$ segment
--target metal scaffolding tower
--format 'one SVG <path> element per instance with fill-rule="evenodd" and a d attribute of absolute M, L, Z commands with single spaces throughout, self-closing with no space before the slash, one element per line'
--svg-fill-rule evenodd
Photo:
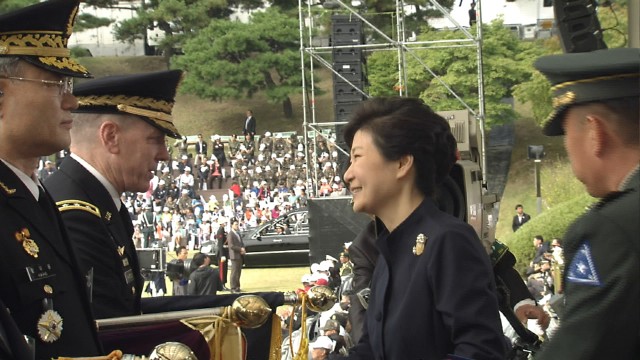
<path fill-rule="evenodd" d="M 328 69 L 337 77 L 349 84 L 366 98 L 371 97 L 365 90 L 360 90 L 341 74 L 336 71 L 332 63 L 327 60 L 327 55 L 340 48 L 360 48 L 365 52 L 380 50 L 397 51 L 398 74 L 397 96 L 413 96 L 407 82 L 407 58 L 413 59 L 418 63 L 454 97 L 460 102 L 460 109 L 465 109 L 478 121 L 480 134 L 478 148 L 478 158 L 482 171 L 482 178 L 486 179 L 485 168 L 484 123 L 485 113 L 482 58 L 482 26 L 481 0 L 476 0 L 477 22 L 475 35 L 459 24 L 437 0 L 428 0 L 432 7 L 436 9 L 454 25 L 464 38 L 429 41 L 417 41 L 406 37 L 405 19 L 407 8 L 403 0 L 395 0 L 395 12 L 391 17 L 392 23 L 395 19 L 394 33 L 388 34 L 375 26 L 365 18 L 367 13 L 352 5 L 355 1 L 348 4 L 341 0 L 326 0 L 322 4 L 299 0 L 299 24 L 303 103 L 303 124 L 305 144 L 309 144 L 309 133 L 314 134 L 313 141 L 314 149 L 313 153 L 314 161 L 310 162 L 307 155 L 307 179 L 314 178 L 315 190 L 313 194 L 317 194 L 318 181 L 316 168 L 318 156 L 316 138 L 319 133 L 329 143 L 333 143 L 338 151 L 348 156 L 348 150 L 337 145 L 335 140 L 327 136 L 328 130 L 347 123 L 343 121 L 318 122 L 316 115 L 314 68 L 319 65 Z M 475 47 L 476 53 L 479 108 L 474 109 L 431 69 L 416 50 L 423 49 L 455 48 L 458 47 Z M 381 42 L 355 45 L 337 45 L 323 44 L 318 35 L 321 29 L 316 24 L 317 8 L 323 4 L 326 11 L 340 11 L 361 20 L 363 24 L 379 38 Z"/>

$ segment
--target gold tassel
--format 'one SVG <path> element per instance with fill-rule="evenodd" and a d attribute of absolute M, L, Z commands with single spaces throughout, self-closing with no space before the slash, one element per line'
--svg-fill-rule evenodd
<path fill-rule="evenodd" d="M 238 327 L 230 321 L 231 312 L 230 307 L 226 307 L 221 316 L 210 316 L 182 319 L 181 322 L 192 329 L 199 331 L 207 342 L 210 353 L 210 360 L 230 360 L 243 359 L 242 333 Z"/>
<path fill-rule="evenodd" d="M 294 355 L 292 360 L 308 360 L 308 349 L 309 341 L 306 326 L 306 303 L 308 298 L 306 293 L 302 295 L 301 308 L 301 326 L 300 330 L 301 332 L 300 345 L 297 353 Z M 290 342 L 290 349 L 294 350 L 293 349 L 292 338 L 293 337 L 289 336 Z M 290 321 L 290 334 L 292 333 L 293 321 Z"/>
<path fill-rule="evenodd" d="M 273 312 L 272 317 L 271 339 L 270 344 L 270 355 L 269 360 L 277 360 L 281 359 L 282 332 L 280 316 Z"/>

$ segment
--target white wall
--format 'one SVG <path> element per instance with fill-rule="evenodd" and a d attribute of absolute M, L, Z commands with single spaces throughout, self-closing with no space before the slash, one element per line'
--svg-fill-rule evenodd
<path fill-rule="evenodd" d="M 482 0 L 482 19 L 483 23 L 488 23 L 502 16 L 504 24 L 513 24 L 524 25 L 537 24 L 539 19 L 553 19 L 553 7 L 543 7 L 543 0 L 516 0 L 512 2 L 508 2 L 505 0 Z M 470 9 L 471 0 L 462 0 L 462 6 L 458 6 L 460 0 L 456 0 L 454 7 L 450 13 L 453 18 L 463 26 L 469 26 L 468 10 Z M 436 28 L 451 28 L 455 27 L 451 21 L 444 17 L 439 19 L 430 19 L 429 24 Z"/>
<path fill-rule="evenodd" d="M 108 18 L 115 20 L 111 25 L 79 32 L 73 32 L 69 40 L 69 47 L 79 46 L 89 49 L 93 56 L 140 56 L 144 55 L 144 47 L 142 39 L 135 41 L 134 44 L 124 43 L 117 41 L 113 33 L 114 26 L 116 22 L 134 17 L 135 11 L 123 9 L 112 9 L 94 8 L 81 2 L 79 14 L 86 13 L 91 14 L 97 17 Z M 141 1 L 120 1 L 122 7 L 132 7 L 131 5 L 138 6 Z"/>

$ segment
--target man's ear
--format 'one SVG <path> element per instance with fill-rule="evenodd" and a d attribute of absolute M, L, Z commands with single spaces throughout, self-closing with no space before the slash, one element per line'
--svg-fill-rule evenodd
<path fill-rule="evenodd" d="M 121 132 L 118 124 L 112 121 L 105 121 L 100 125 L 99 132 L 99 137 L 102 144 L 110 153 L 115 154 L 120 153 L 120 136 Z"/>
<path fill-rule="evenodd" d="M 594 154 L 598 157 L 602 156 L 602 155 L 606 148 L 607 144 L 610 140 L 608 130 L 603 118 L 597 115 L 589 115 L 586 117 L 587 123 L 587 128 L 588 134 L 587 139 Z"/>

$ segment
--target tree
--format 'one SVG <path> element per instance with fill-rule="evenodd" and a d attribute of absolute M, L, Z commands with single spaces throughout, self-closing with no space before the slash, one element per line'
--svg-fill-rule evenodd
<path fill-rule="evenodd" d="M 118 40 L 132 42 L 141 39 L 145 40 L 146 51 L 148 55 L 151 51 L 146 42 L 147 30 L 158 28 L 163 32 L 164 36 L 160 39 L 157 51 L 165 56 L 167 62 L 186 40 L 208 25 L 212 18 L 225 18 L 231 13 L 226 0 L 147 0 L 142 2 L 142 6 L 137 9 L 137 17 L 122 21 L 115 28 L 115 35 Z"/>
<path fill-rule="evenodd" d="M 488 126 L 509 122 L 515 118 L 515 113 L 510 104 L 505 103 L 504 99 L 512 97 L 512 86 L 527 80 L 532 76 L 532 70 L 526 59 L 536 53 L 536 48 L 530 43 L 520 41 L 499 21 L 495 21 L 483 27 L 483 52 L 484 96 L 486 107 L 486 122 Z M 476 52 L 476 47 L 449 47 L 447 48 L 415 49 L 411 50 L 462 99 L 473 109 L 478 109 L 478 86 Z M 411 55 L 406 54 L 407 92 L 412 96 L 418 96 L 436 110 L 450 110 L 463 108 L 458 100 L 428 72 L 426 68 Z M 397 56 L 395 52 L 387 51 L 374 53 L 368 59 L 369 69 L 370 93 L 375 96 L 397 94 L 398 75 Z M 422 34 L 418 36 L 418 41 L 426 41 L 465 38 L 460 31 L 440 31 L 424 28 Z"/>
<path fill-rule="evenodd" d="M 21 8 L 34 4 L 38 2 L 38 0 L 4 0 L 0 1 L 0 14 L 1 14 Z"/>
<path fill-rule="evenodd" d="M 282 12 L 278 7 L 272 7 L 263 12 L 255 12 L 248 24 L 226 20 L 213 20 L 210 25 L 200 31 L 197 35 L 186 42 L 183 47 L 184 55 L 174 58 L 174 66 L 185 70 L 187 75 L 181 87 L 182 91 L 195 94 L 201 97 L 216 100 L 232 98 L 250 97 L 258 91 L 264 91 L 270 101 L 282 103 L 285 118 L 290 118 L 294 115 L 289 95 L 300 91 L 301 78 L 299 46 L 299 27 L 297 18 Z"/>

